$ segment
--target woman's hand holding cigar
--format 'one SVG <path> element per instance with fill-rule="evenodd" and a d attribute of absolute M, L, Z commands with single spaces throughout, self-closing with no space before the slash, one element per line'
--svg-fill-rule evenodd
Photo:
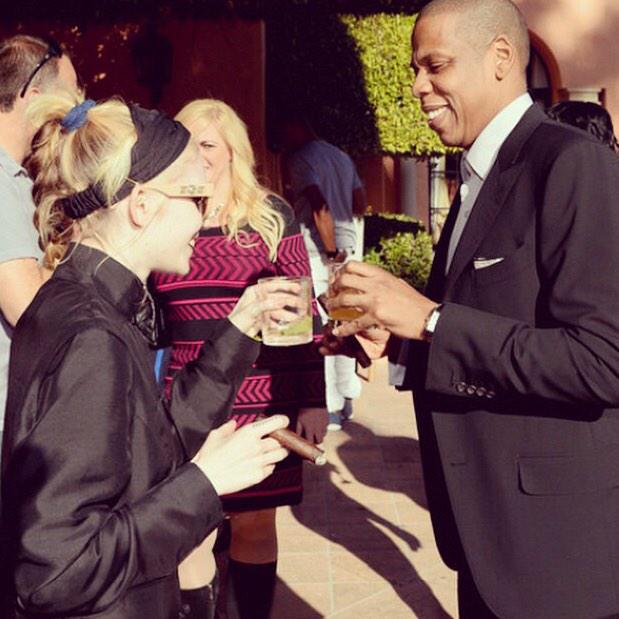
<path fill-rule="evenodd" d="M 290 420 L 284 415 L 273 415 L 267 419 L 243 427 L 237 430 L 235 422 L 231 420 L 209 433 L 208 437 L 192 461 L 208 478 L 218 495 L 227 494 L 238 491 L 258 483 L 270 475 L 273 471 L 276 464 L 288 455 L 276 439 L 269 437 L 270 433 L 286 426 Z"/>

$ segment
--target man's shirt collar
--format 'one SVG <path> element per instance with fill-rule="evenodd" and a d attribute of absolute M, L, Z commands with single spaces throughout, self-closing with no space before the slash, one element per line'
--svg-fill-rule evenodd
<path fill-rule="evenodd" d="M 469 149 L 463 155 L 471 170 L 483 181 L 490 170 L 502 145 L 512 131 L 532 104 L 534 103 L 529 94 L 526 93 L 519 96 L 499 112 L 482 131 Z"/>
<path fill-rule="evenodd" d="M 23 175 L 27 176 L 26 170 L 18 163 L 0 146 L 0 166 L 11 176 L 15 177 Z"/>

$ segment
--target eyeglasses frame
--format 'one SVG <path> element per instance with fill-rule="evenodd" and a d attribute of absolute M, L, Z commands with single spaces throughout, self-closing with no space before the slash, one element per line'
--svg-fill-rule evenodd
<path fill-rule="evenodd" d="M 48 42 L 48 49 L 43 57 L 31 72 L 28 78 L 20 92 L 20 98 L 24 98 L 27 91 L 37 73 L 45 66 L 45 64 L 54 58 L 61 58 L 63 54 L 63 51 L 60 45 L 56 41 L 50 40 Z"/>
<path fill-rule="evenodd" d="M 206 199 L 212 197 L 214 189 L 213 183 L 195 184 L 169 184 L 158 186 L 145 183 L 140 183 L 129 177 L 127 180 L 135 185 L 139 185 L 144 189 L 150 189 L 163 195 L 169 199 L 180 198 L 192 199 L 203 217 L 206 213 L 207 207 Z"/>

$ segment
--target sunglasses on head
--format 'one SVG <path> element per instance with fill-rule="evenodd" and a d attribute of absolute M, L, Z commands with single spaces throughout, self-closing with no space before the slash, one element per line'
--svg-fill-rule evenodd
<path fill-rule="evenodd" d="M 36 75 L 48 61 L 54 58 L 59 58 L 62 56 L 63 52 L 60 46 L 56 41 L 48 40 L 48 48 L 45 54 L 39 62 L 34 68 L 30 74 L 21 91 L 20 92 L 20 98 L 24 97 L 32 81 Z"/>
<path fill-rule="evenodd" d="M 145 189 L 150 189 L 165 196 L 170 199 L 179 198 L 191 199 L 202 216 L 206 214 L 208 198 L 213 194 L 213 186 L 211 182 L 205 184 L 173 184 L 169 185 L 155 186 L 147 184 L 141 185 Z M 128 181 L 134 184 L 138 184 L 138 182 L 129 178 Z"/>

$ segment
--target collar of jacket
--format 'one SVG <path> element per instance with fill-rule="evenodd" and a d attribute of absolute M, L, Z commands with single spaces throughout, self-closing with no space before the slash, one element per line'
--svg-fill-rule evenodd
<path fill-rule="evenodd" d="M 518 177 L 521 168 L 519 164 L 526 144 L 533 133 L 548 117 L 536 104 L 529 108 L 501 147 L 496 160 L 483 184 L 455 252 L 447 275 L 438 279 L 442 293 L 436 300 L 449 300 L 450 290 L 470 262 L 477 248 L 501 210 L 505 201 Z"/>
<path fill-rule="evenodd" d="M 525 113 L 512 132 L 505 141 L 499 151 L 497 158 L 499 169 L 503 171 L 517 162 L 524 146 L 535 129 L 543 122 L 548 120 L 548 117 L 538 104 L 534 104 Z"/>
<path fill-rule="evenodd" d="M 99 295 L 109 303 L 130 322 L 137 327 L 145 338 L 154 345 L 157 339 L 157 329 L 155 308 L 152 298 L 143 282 L 130 270 L 107 254 L 92 247 L 72 244 L 68 250 L 69 258 L 58 267 L 55 276 L 76 279 L 84 284 L 92 283 Z"/>

